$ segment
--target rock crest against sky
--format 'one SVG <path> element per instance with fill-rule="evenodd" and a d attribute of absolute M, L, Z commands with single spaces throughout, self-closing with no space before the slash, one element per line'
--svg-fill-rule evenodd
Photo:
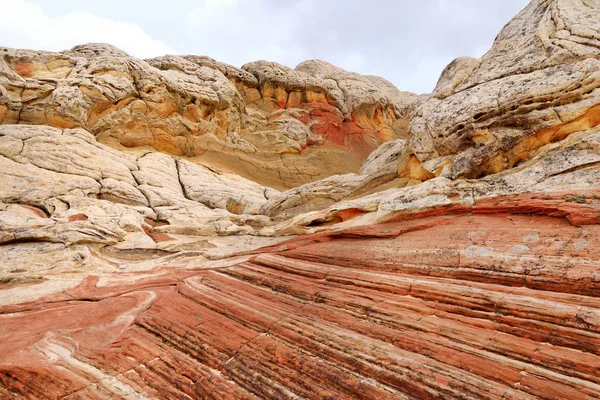
<path fill-rule="evenodd" d="M 290 1 L 268 0 L 187 0 L 169 2 L 167 7 L 164 2 L 107 0 L 100 2 L 74 2 L 70 0 L 0 0 L 0 35 L 3 46 L 58 51 L 86 42 L 103 42 L 112 44 L 135 56 L 144 58 L 169 54 L 191 54 L 206 55 L 239 67 L 248 62 L 263 59 L 280 63 L 293 68 L 300 62 L 310 59 L 325 60 L 347 70 L 384 77 L 403 90 L 419 93 L 430 92 L 443 68 L 453 59 L 459 56 L 480 57 L 490 47 L 495 36 L 505 23 L 527 4 L 527 0 L 425 0 L 419 1 L 399 0 L 300 0 Z"/>

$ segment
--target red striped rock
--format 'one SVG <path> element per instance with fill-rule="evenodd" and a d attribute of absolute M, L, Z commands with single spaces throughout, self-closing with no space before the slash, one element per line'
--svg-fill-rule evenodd
<path fill-rule="evenodd" d="M 72 290 L 27 304 L 0 308 L 2 351 L 0 358 L 0 389 L 5 396 L 17 395 L 32 398 L 293 398 L 298 397 L 321 398 L 562 398 L 593 399 L 600 395 L 600 229 L 598 225 L 574 226 L 562 218 L 504 213 L 501 206 L 494 215 L 465 213 L 417 218 L 338 233 L 297 238 L 231 266 L 177 272 L 172 270 L 150 278 L 115 277 L 107 287 L 90 278 Z"/>

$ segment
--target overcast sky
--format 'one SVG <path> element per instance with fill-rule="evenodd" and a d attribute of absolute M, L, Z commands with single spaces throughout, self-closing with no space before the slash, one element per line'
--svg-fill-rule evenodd
<path fill-rule="evenodd" d="M 117 0 L 0 0 L 0 46 L 58 51 L 89 42 L 103 42 L 112 44 L 135 56 L 143 58 L 167 54 L 187 54 L 206 55 L 239 67 L 247 62 L 263 59 L 274 61 L 292 67 L 307 59 L 322 59 L 346 69 L 364 74 L 379 75 L 389 80 L 401 89 L 421 93 L 432 90 L 442 69 L 456 57 L 464 55 L 479 57 L 488 50 L 500 29 L 527 4 L 528 0 L 208 0 L 163 0 L 159 1 Z"/>

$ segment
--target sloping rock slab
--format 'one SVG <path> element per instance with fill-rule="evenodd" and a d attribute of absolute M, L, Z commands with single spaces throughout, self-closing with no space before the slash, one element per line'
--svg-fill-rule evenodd
<path fill-rule="evenodd" d="M 0 307 L 0 397 L 41 399 L 194 398 L 250 399 L 254 398 L 433 399 L 469 398 L 486 399 L 596 399 L 600 394 L 600 225 L 577 226 L 562 218 L 528 214 L 526 208 L 508 213 L 500 206 L 495 214 L 457 211 L 446 215 L 426 215 L 384 224 L 298 237 L 223 267 L 182 271 L 172 269 L 150 275 L 123 274 L 102 280 L 92 276 L 77 287 L 31 303 Z"/>

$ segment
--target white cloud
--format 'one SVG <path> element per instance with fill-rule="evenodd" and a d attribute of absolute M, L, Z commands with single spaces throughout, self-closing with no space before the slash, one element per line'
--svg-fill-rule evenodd
<path fill-rule="evenodd" d="M 286 3 L 280 7 L 271 5 L 265 0 L 248 1 L 244 0 L 205 0 L 188 15 L 188 27 L 190 36 L 194 37 L 194 49 L 202 54 L 208 55 L 218 60 L 228 62 L 238 66 L 247 62 L 262 59 L 279 62 L 293 67 L 307 57 L 302 48 L 295 42 L 294 34 L 299 28 L 300 20 L 289 16 L 306 15 L 308 1 L 304 0 Z"/>
<path fill-rule="evenodd" d="M 297 64 L 308 59 L 322 59 L 345 69 L 364 74 L 381 76 L 395 83 L 400 89 L 414 91 L 418 93 L 431 91 L 444 67 L 458 56 L 480 57 L 488 50 L 500 28 L 529 0 L 421 0 L 417 2 L 390 0 L 369 0 L 368 5 L 362 0 L 298 0 L 292 1 L 270 0 L 199 0 L 188 16 L 187 32 L 190 39 L 182 48 L 197 54 L 203 54 L 237 66 L 259 59 L 275 61 L 293 68 Z"/>
<path fill-rule="evenodd" d="M 40 7 L 23 0 L 0 0 L 0 36 L 2 40 L 1 45 L 8 47 L 55 51 L 65 50 L 79 44 L 94 42 L 109 43 L 125 51 L 131 55 L 142 58 L 168 54 L 177 54 L 177 51 L 163 42 L 152 38 L 146 33 L 138 25 L 100 17 L 84 11 L 71 12 L 56 16 L 45 15 Z"/>

